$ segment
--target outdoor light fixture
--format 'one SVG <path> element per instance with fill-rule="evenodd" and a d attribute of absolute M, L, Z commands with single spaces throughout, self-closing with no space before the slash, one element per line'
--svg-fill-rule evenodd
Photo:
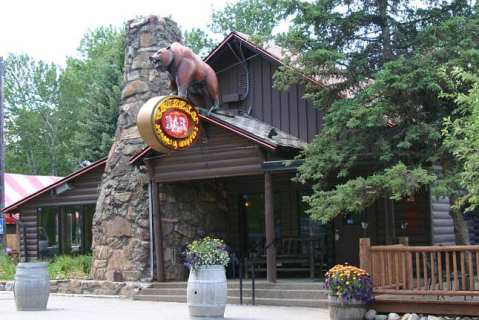
<path fill-rule="evenodd" d="M 364 221 L 361 222 L 361 227 L 363 231 L 363 237 L 366 237 L 366 231 L 368 227 L 368 222 Z"/>
<path fill-rule="evenodd" d="M 408 222 L 407 221 L 403 221 L 401 224 L 401 228 L 404 232 L 406 230 L 408 226 Z"/>
<path fill-rule="evenodd" d="M 73 189 L 73 186 L 67 183 L 65 183 L 55 188 L 55 194 L 58 195 L 59 195 L 65 192 Z"/>

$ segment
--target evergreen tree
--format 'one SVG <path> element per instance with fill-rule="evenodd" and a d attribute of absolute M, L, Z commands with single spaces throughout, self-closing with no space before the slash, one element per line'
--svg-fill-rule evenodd
<path fill-rule="evenodd" d="M 81 57 L 68 59 L 66 68 L 61 78 L 61 114 L 69 125 L 65 127 L 72 131 L 70 159 L 77 164 L 83 160 L 93 161 L 106 156 L 111 146 L 118 116 L 118 109 L 120 102 L 123 75 L 124 53 L 124 31 L 109 27 L 101 27 L 87 33 L 82 40 L 78 50 Z M 73 124 L 72 119 L 79 119 Z"/>
<path fill-rule="evenodd" d="M 467 212 L 476 209 L 479 204 L 479 98 L 479 75 L 465 72 L 458 68 L 454 77 L 449 78 L 452 86 L 461 87 L 469 87 L 469 91 L 457 89 L 458 94 L 453 94 L 450 98 L 454 98 L 458 105 L 454 119 L 451 116 L 446 118 L 443 132 L 445 137 L 445 144 L 455 158 L 458 163 L 457 179 L 463 191 L 458 197 L 456 204 L 458 208 L 465 208 Z"/>
<path fill-rule="evenodd" d="M 359 212 L 384 196 L 396 200 L 413 195 L 425 186 L 435 185 L 435 193 L 449 196 L 452 201 L 456 201 L 460 184 L 457 178 L 458 163 L 444 143 L 443 118 L 450 116 L 454 120 L 459 104 L 449 95 L 467 91 L 469 86 L 451 86 L 448 80 L 457 66 L 469 72 L 477 72 L 479 60 L 479 22 L 476 10 L 469 2 L 461 0 L 447 2 L 429 1 L 419 8 L 409 1 L 392 0 L 344 1 L 323 0 L 312 3 L 304 1 L 278 1 L 284 7 L 283 16 L 293 16 L 293 21 L 289 32 L 278 39 L 293 54 L 287 63 L 291 63 L 304 74 L 324 83 L 320 87 L 307 82 L 307 97 L 324 112 L 323 130 L 306 149 L 303 154 L 305 162 L 299 170 L 298 179 L 303 182 L 310 181 L 314 184 L 314 193 L 305 199 L 310 206 L 309 213 L 318 220 L 327 221 L 344 212 Z M 289 84 L 305 80 L 296 73 L 285 68 L 274 77 L 277 88 L 283 88 Z M 468 243 L 468 236 L 462 215 L 456 210 L 453 215 L 458 243 Z M 441 176 L 433 170 L 434 164 L 443 167 Z"/>

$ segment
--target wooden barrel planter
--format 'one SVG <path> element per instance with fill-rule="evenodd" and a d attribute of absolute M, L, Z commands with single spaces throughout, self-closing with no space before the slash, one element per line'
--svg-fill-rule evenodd
<path fill-rule="evenodd" d="M 14 289 L 15 302 L 18 311 L 37 311 L 46 310 L 49 295 L 50 281 L 48 273 L 48 263 L 18 263 L 16 270 Z"/>
<path fill-rule="evenodd" d="M 328 298 L 329 311 L 331 320 L 363 320 L 367 311 L 366 304 L 360 301 L 353 299 L 350 301 L 344 301 L 337 296 L 329 295 Z"/>
<path fill-rule="evenodd" d="M 202 266 L 195 270 L 191 270 L 189 276 L 187 290 L 187 300 L 190 316 L 195 317 L 223 318 L 227 301 L 227 286 L 225 270 L 224 266 L 220 265 L 211 265 L 209 266 Z"/>

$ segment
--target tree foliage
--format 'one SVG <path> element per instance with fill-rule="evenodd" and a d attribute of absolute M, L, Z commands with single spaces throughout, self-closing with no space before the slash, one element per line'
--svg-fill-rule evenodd
<path fill-rule="evenodd" d="M 278 1 L 284 8 L 283 15 L 294 17 L 290 31 L 279 38 L 281 45 L 293 53 L 288 62 L 305 74 L 323 83 L 319 86 L 306 81 L 298 72 L 285 68 L 275 76 L 275 85 L 282 89 L 291 83 L 304 82 L 307 86 L 307 96 L 324 114 L 322 131 L 306 149 L 303 154 L 305 161 L 299 171 L 298 180 L 314 182 L 314 193 L 306 199 L 310 206 L 309 212 L 318 219 L 328 220 L 345 211 L 359 212 L 381 197 L 401 198 L 413 194 L 421 187 L 436 182 L 437 192 L 455 199 L 459 188 L 457 177 L 458 163 L 445 144 L 442 132 L 445 117 L 451 117 L 452 121 L 457 117 L 458 101 L 449 95 L 470 91 L 470 85 L 456 86 L 449 81 L 454 70 L 459 67 L 469 72 L 477 72 L 479 60 L 479 22 L 476 11 L 470 3 L 461 0 L 445 2 L 431 1 L 418 8 L 409 1 L 393 0 L 347 1 L 324 0 L 315 2 L 297 1 Z M 434 165 L 442 166 L 442 174 L 438 174 L 434 169 Z"/>
<path fill-rule="evenodd" d="M 54 64 L 35 60 L 28 55 L 22 54 L 8 56 L 5 62 L 6 68 L 5 86 L 6 118 L 5 136 L 6 146 L 6 170 L 10 172 L 47 175 L 65 175 L 76 169 L 83 160 L 96 160 L 106 155 L 111 145 L 115 128 L 121 91 L 124 50 L 124 32 L 111 27 L 101 27 L 86 34 L 78 50 L 79 58 L 68 58 L 65 70 Z"/>
<path fill-rule="evenodd" d="M 458 116 L 454 119 L 448 116 L 445 121 L 445 127 L 443 131 L 445 138 L 445 145 L 455 157 L 458 163 L 458 170 L 457 175 L 458 183 L 464 192 L 458 197 L 457 206 L 462 207 L 466 207 L 468 211 L 475 209 L 479 204 L 479 77 L 477 74 L 467 73 L 462 70 L 458 69 L 454 77 L 451 78 L 455 85 L 462 87 L 470 87 L 469 91 L 465 92 L 458 91 L 459 93 L 453 96 L 459 107 L 456 112 Z"/>
<path fill-rule="evenodd" d="M 280 22 L 280 7 L 270 1 L 260 0 L 237 0 L 239 1 L 229 3 L 221 10 L 216 10 L 212 12 L 210 28 L 213 32 L 220 34 L 225 35 L 233 31 L 242 32 L 252 37 L 253 41 L 260 42 L 266 41 L 272 38 L 273 30 Z"/>
<path fill-rule="evenodd" d="M 73 132 L 71 156 L 74 161 L 78 162 L 84 160 L 93 161 L 105 156 L 110 149 L 116 126 L 120 101 L 123 76 L 124 52 L 125 31 L 111 27 L 101 27 L 87 33 L 82 40 L 78 50 L 80 54 L 80 58 L 69 58 L 61 79 L 61 108 L 67 117 L 65 120 L 72 119 L 78 119 L 78 124 Z"/>
<path fill-rule="evenodd" d="M 11 172 L 58 175 L 68 168 L 68 163 L 65 158 L 65 146 L 61 136 L 61 125 L 58 118 L 59 85 L 60 69 L 55 65 L 40 61 L 36 61 L 27 55 L 23 54 L 17 55 L 12 54 L 7 57 L 5 61 L 6 70 L 5 75 L 5 96 L 6 114 L 5 133 L 6 169 Z"/>
<path fill-rule="evenodd" d="M 252 41 L 260 44 L 269 41 L 274 41 L 273 30 L 284 21 L 281 15 L 281 6 L 269 0 L 238 0 L 226 4 L 224 8 L 212 11 L 211 20 L 207 27 L 203 29 L 199 28 L 194 28 L 184 32 L 184 41 L 186 46 L 190 47 L 193 51 L 201 56 L 207 55 L 214 47 L 214 36 L 218 35 L 223 37 L 233 31 L 239 32 L 248 35 Z"/>
<path fill-rule="evenodd" d="M 209 37 L 207 33 L 199 28 L 193 28 L 194 29 L 184 31 L 184 42 L 185 46 L 189 47 L 193 52 L 201 56 L 204 56 L 210 52 L 214 47 L 213 40 Z"/>

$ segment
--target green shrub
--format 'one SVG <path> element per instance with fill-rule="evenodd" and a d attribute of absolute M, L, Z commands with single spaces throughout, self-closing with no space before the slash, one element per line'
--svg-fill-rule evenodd
<path fill-rule="evenodd" d="M 11 258 L 2 252 L 4 251 L 2 249 L 0 252 L 0 280 L 13 280 L 15 275 L 16 268 L 15 264 Z"/>
<path fill-rule="evenodd" d="M 48 268 L 50 279 L 54 280 L 73 279 L 85 279 L 90 278 L 91 258 L 92 257 L 88 255 L 72 256 L 62 255 L 64 256 L 59 256 L 50 261 Z"/>
<path fill-rule="evenodd" d="M 54 280 L 77 279 L 86 279 L 90 278 L 91 256 L 87 255 L 73 256 L 65 256 L 57 256 L 48 262 L 48 270 L 50 279 Z M 15 275 L 16 266 L 13 260 L 2 252 L 0 252 L 0 280 L 13 280 Z"/>

